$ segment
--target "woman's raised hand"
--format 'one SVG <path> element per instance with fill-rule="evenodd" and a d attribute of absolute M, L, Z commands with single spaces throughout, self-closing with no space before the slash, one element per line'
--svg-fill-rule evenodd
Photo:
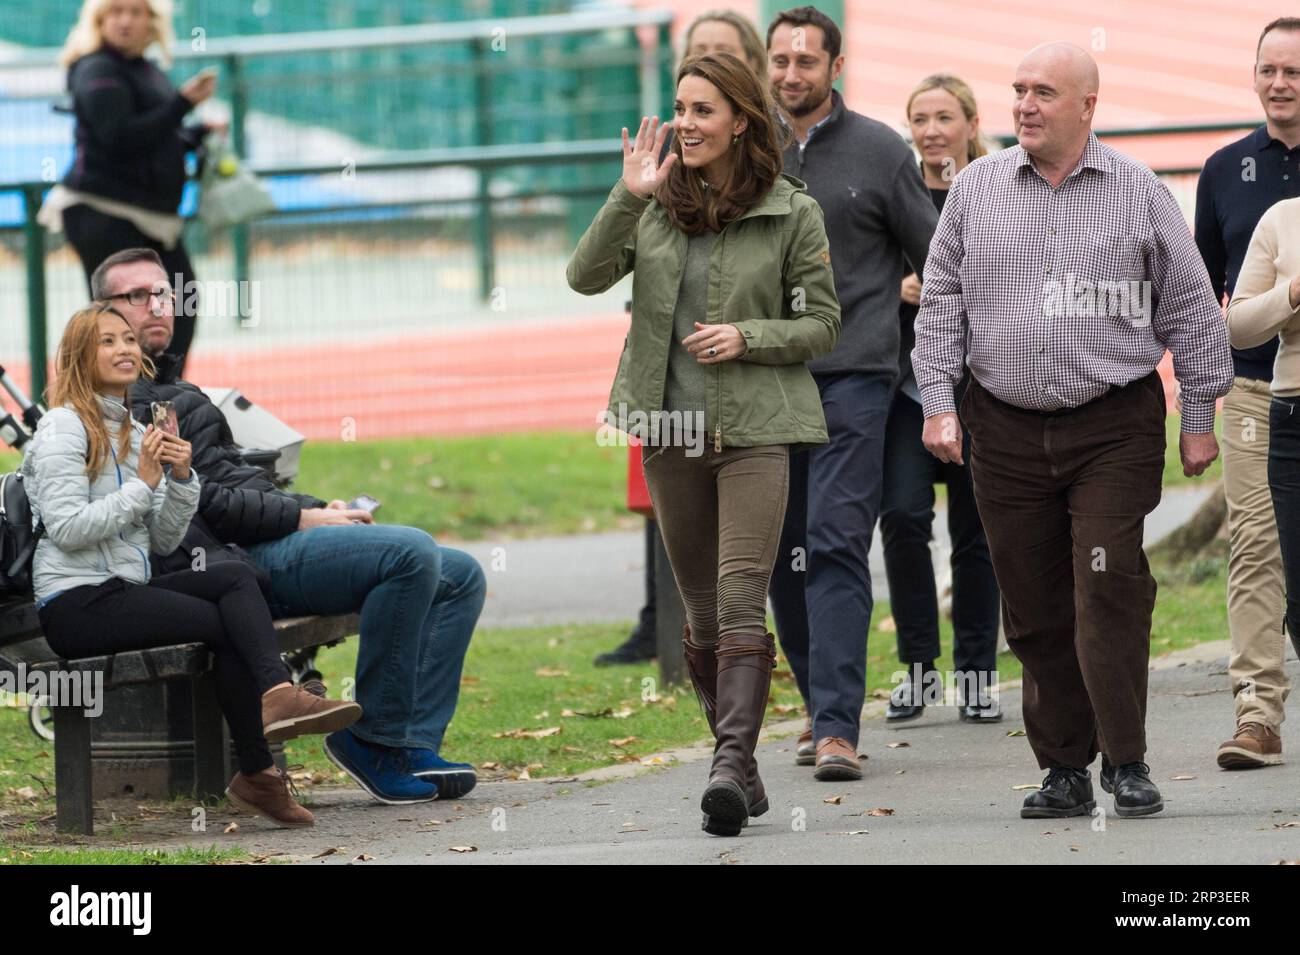
<path fill-rule="evenodd" d="M 630 143 L 627 128 L 622 128 L 622 142 L 624 157 L 623 183 L 634 194 L 643 198 L 649 198 L 671 168 L 677 157 L 675 153 L 670 152 L 661 164 L 657 161 L 670 127 L 666 122 L 661 126 L 657 117 L 643 117 L 634 142 Z"/>

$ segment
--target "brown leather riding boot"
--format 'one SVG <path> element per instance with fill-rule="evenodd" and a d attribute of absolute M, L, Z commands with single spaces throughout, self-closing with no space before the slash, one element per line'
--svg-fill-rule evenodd
<path fill-rule="evenodd" d="M 690 639 L 690 626 L 686 625 L 683 636 L 684 658 L 699 701 L 716 741 L 716 713 L 717 658 L 713 647 L 693 644 Z M 750 817 L 758 817 L 767 812 L 769 805 L 755 759 L 750 764 L 746 780 L 746 790 Z"/>
<path fill-rule="evenodd" d="M 746 782 L 766 710 L 772 671 L 775 665 L 775 639 L 773 635 L 735 634 L 722 637 L 715 650 L 717 670 L 715 712 L 717 742 L 708 784 L 700 805 L 706 816 L 705 831 L 719 835 L 737 835 L 746 822 L 750 811 Z"/>

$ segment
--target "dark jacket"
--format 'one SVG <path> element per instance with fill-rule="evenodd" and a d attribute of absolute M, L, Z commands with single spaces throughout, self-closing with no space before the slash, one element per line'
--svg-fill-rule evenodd
<path fill-rule="evenodd" d="M 884 124 L 846 109 L 839 93 L 832 90 L 832 111 L 803 147 L 795 142 L 784 153 L 784 171 L 806 182 L 808 193 L 824 210 L 836 294 L 841 308 L 842 328 L 836 348 L 808 363 L 814 374 L 855 372 L 898 374 L 900 282 L 906 271 L 904 257 L 916 265 L 921 274 L 938 217 L 912 150 L 894 130 Z"/>
<path fill-rule="evenodd" d="M 297 530 L 302 508 L 325 507 L 325 501 L 308 495 L 287 493 L 277 488 L 261 468 L 244 464 L 225 416 L 197 386 L 176 378 L 177 357 L 165 354 L 155 361 L 158 373 L 153 381 L 142 377 L 130 390 L 132 413 L 140 422 L 152 422 L 151 401 L 169 400 L 174 403 L 181 434 L 192 446 L 192 466 L 202 477 L 199 513 L 216 537 L 225 542 L 247 545 L 278 539 Z"/>
<path fill-rule="evenodd" d="M 193 106 L 155 65 L 142 57 L 129 58 L 106 46 L 71 63 L 67 80 L 76 116 L 74 163 L 62 182 L 66 187 L 165 213 L 177 213 L 185 180 L 185 153 L 196 148 L 206 128 L 200 124 L 186 127 L 182 121 Z"/>

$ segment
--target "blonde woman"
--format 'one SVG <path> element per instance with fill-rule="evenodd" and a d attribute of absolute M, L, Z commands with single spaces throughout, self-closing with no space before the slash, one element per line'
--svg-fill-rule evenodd
<path fill-rule="evenodd" d="M 49 193 L 39 219 L 52 232 L 63 231 L 82 262 L 88 285 L 95 268 L 111 254 L 128 248 L 149 247 L 161 255 L 171 283 L 182 294 L 173 348 L 183 359 L 193 339 L 195 321 L 192 290 L 195 272 L 181 238 L 182 222 L 178 210 L 185 181 L 185 157 L 216 124 L 184 124 L 187 113 L 213 95 L 216 83 L 215 72 L 203 71 L 177 88 L 144 54 L 154 47 L 164 65 L 169 65 L 174 35 L 170 0 L 86 0 L 61 54 L 76 117 L 74 162 L 61 183 Z"/>
<path fill-rule="evenodd" d="M 1002 717 L 999 704 L 989 691 L 995 680 L 1000 597 L 966 464 L 942 464 L 923 447 L 923 411 L 910 360 L 922 284 L 913 272 L 902 279 L 900 315 L 900 385 L 893 398 L 887 423 L 880 523 L 900 660 L 907 675 L 892 692 L 886 720 L 900 722 L 920 717 L 927 703 L 943 703 L 935 662 L 940 655 L 938 598 L 930 553 L 936 482 L 946 483 L 953 583 L 954 668 L 960 720 L 977 723 L 999 722 Z M 912 92 L 907 102 L 907 121 L 921 159 L 921 169 L 936 209 L 941 211 L 953 178 L 970 162 L 986 154 L 975 97 L 965 82 L 947 73 L 926 77 Z"/>
<path fill-rule="evenodd" d="M 202 571 L 188 570 L 153 576 L 149 554 L 168 555 L 179 546 L 199 502 L 199 477 L 191 469 L 191 444 L 176 435 L 132 421 L 128 391 L 145 369 L 152 371 L 126 318 L 109 305 L 80 310 L 67 324 L 57 351 L 55 375 L 46 397 L 49 407 L 24 455 L 23 475 L 34 514 L 44 529 L 32 563 L 38 617 L 49 645 L 64 658 L 74 659 L 179 643 L 204 643 L 211 649 L 217 698 L 230 729 L 240 768 L 226 793 L 233 804 L 289 827 L 312 826 L 314 816 L 291 797 L 286 776 L 275 768 L 266 742 L 340 730 L 361 717 L 357 703 L 322 700 L 291 684 L 275 636 L 271 615 L 253 569 L 242 561 L 213 562 Z"/>
<path fill-rule="evenodd" d="M 767 66 L 766 48 L 755 27 L 746 17 L 733 11 L 717 9 L 703 12 L 691 24 L 685 33 L 683 60 L 708 53 L 727 53 L 747 63 L 760 77 L 765 75 Z"/>

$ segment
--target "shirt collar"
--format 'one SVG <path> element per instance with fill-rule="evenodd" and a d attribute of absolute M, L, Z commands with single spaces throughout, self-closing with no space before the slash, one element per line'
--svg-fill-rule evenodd
<path fill-rule="evenodd" d="M 842 97 L 837 90 L 831 89 L 832 108 L 828 115 L 809 129 L 807 137 L 802 145 L 805 146 L 810 143 L 815 133 L 823 127 L 841 118 L 845 109 Z M 778 110 L 777 118 L 783 125 L 790 126 L 783 113 Z"/>
<path fill-rule="evenodd" d="M 1113 166 L 1104 148 L 1093 132 L 1090 131 L 1082 156 L 1076 165 L 1066 177 L 1067 180 L 1084 168 L 1092 169 L 1102 173 L 1107 173 L 1113 171 Z M 1017 171 L 1021 172 L 1027 168 L 1037 171 L 1033 164 L 1032 157 L 1022 146 L 1017 146 L 1019 153 L 1017 164 Z"/>
<path fill-rule="evenodd" d="M 1275 146 L 1285 152 L 1294 152 L 1295 150 L 1289 149 L 1284 143 L 1270 135 L 1266 123 L 1257 128 L 1251 135 L 1251 144 L 1255 151 L 1261 152 Z"/>

